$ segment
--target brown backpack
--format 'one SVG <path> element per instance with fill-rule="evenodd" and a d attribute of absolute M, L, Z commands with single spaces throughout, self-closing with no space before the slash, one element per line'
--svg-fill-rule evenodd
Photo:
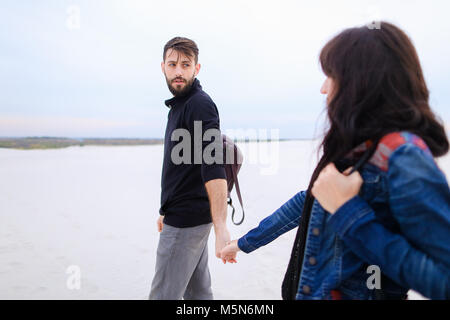
<path fill-rule="evenodd" d="M 241 150 L 237 146 L 232 139 L 223 134 L 222 136 L 223 142 L 223 152 L 224 166 L 226 174 L 227 182 L 228 195 L 228 199 L 227 203 L 231 206 L 232 210 L 232 221 L 235 225 L 239 225 L 243 222 L 245 217 L 242 198 L 241 196 L 240 189 L 237 176 L 243 161 L 243 156 Z M 231 194 L 234 184 L 236 187 L 236 193 L 242 209 L 242 217 L 239 222 L 235 222 L 234 217 L 235 213 L 235 209 L 232 203 Z"/>

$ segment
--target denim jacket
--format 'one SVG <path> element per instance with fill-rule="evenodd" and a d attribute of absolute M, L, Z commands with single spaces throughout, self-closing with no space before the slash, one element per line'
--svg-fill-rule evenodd
<path fill-rule="evenodd" d="M 368 266 L 377 266 L 383 275 L 382 290 L 392 294 L 400 294 L 412 289 L 431 299 L 450 299 L 450 190 L 444 173 L 439 169 L 426 145 L 418 136 L 405 132 L 389 134 L 381 139 L 373 156 L 360 172 L 364 181 L 359 194 L 347 202 L 332 215 L 324 210 L 316 199 L 313 204 L 308 230 L 301 274 L 296 299 L 336 299 L 336 292 L 340 299 L 375 299 L 375 291 L 368 283 L 373 271 L 368 270 Z M 306 194 L 303 190 L 294 196 L 271 215 L 261 221 L 259 225 L 238 240 L 238 246 L 244 252 L 248 253 L 271 242 L 281 235 L 298 226 Z"/>

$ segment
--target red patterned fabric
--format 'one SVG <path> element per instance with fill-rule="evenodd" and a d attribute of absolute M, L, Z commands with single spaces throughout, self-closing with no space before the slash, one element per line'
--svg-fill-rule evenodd
<path fill-rule="evenodd" d="M 388 169 L 388 163 L 390 155 L 394 152 L 397 148 L 406 143 L 411 143 L 423 150 L 427 153 L 431 155 L 431 153 L 424 141 L 418 136 L 408 132 L 395 132 L 387 135 L 382 138 L 379 143 L 375 152 L 375 153 L 369 161 L 371 163 L 377 166 L 382 170 L 387 171 Z"/>

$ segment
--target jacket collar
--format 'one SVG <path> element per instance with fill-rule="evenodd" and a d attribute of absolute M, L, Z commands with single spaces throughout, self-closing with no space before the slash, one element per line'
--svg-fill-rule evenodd
<path fill-rule="evenodd" d="M 202 89 L 200 82 L 196 77 L 189 91 L 184 96 L 176 97 L 176 96 L 170 99 L 166 100 L 165 101 L 165 105 L 169 108 L 171 108 L 175 106 L 181 102 L 183 102 L 188 98 L 195 92 Z"/>
<path fill-rule="evenodd" d="M 345 170 L 349 167 L 355 165 L 373 145 L 373 144 L 372 140 L 367 140 L 354 148 L 349 152 L 341 159 L 335 162 L 335 164 L 339 171 L 343 172 Z"/>
<path fill-rule="evenodd" d="M 373 144 L 372 140 L 366 140 L 366 141 L 362 143 L 356 147 L 347 154 L 346 158 L 360 158 L 362 154 L 364 154 Z"/>

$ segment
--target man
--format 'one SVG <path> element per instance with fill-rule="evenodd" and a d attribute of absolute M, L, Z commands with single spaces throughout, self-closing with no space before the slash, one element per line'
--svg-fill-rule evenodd
<path fill-rule="evenodd" d="M 199 150 L 194 147 L 195 133 L 199 134 L 198 130 L 193 130 L 201 123 L 201 141 L 206 130 L 214 129 L 220 130 L 218 110 L 210 97 L 203 90 L 197 77 L 201 66 L 198 62 L 198 48 L 194 41 L 186 38 L 176 37 L 168 42 L 164 48 L 161 66 L 169 89 L 174 97 L 164 102 L 170 110 L 165 135 L 160 216 L 156 222 L 160 236 L 157 252 L 155 273 L 149 299 L 167 299 L 176 300 L 181 299 L 212 300 L 211 279 L 208 267 L 208 251 L 207 242 L 212 225 L 214 225 L 216 240 L 215 251 L 218 258 L 222 249 L 231 238 L 226 225 L 227 201 L 227 187 L 225 171 L 222 164 L 207 164 L 203 158 L 203 152 L 208 143 L 202 142 Z M 174 161 L 174 148 L 177 144 L 176 137 L 176 130 L 188 130 L 190 137 L 191 159 L 189 163 Z M 192 160 L 201 156 L 200 164 Z"/>

